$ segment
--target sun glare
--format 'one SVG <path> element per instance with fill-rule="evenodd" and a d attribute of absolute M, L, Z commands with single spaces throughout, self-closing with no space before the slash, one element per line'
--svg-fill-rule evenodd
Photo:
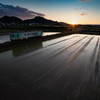
<path fill-rule="evenodd" d="M 75 22 L 70 23 L 74 25 L 75 25 Z"/>

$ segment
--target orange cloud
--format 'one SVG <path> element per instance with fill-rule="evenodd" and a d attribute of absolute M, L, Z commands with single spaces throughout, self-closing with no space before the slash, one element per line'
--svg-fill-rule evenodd
<path fill-rule="evenodd" d="M 90 14 L 89 13 L 84 12 L 80 14 L 82 16 Z"/>
<path fill-rule="evenodd" d="M 79 8 L 77 8 L 73 9 L 77 11 L 78 10 L 88 9 L 87 8 L 87 7 L 83 7 Z"/>
<path fill-rule="evenodd" d="M 80 0 L 82 1 L 78 1 L 81 2 L 92 1 L 90 0 Z"/>
<path fill-rule="evenodd" d="M 73 10 L 77 10 L 79 9 L 75 9 Z"/>

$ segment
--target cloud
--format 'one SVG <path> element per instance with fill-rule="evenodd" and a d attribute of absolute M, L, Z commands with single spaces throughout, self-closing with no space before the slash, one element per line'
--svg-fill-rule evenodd
<path fill-rule="evenodd" d="M 79 10 L 86 9 L 86 7 L 81 7 L 83 8 L 79 8 L 81 9 Z"/>
<path fill-rule="evenodd" d="M 14 7 L 13 5 L 5 5 L 0 3 L 0 17 L 5 16 L 3 15 L 14 16 L 21 18 L 22 19 L 33 18 L 37 16 L 45 17 L 44 16 L 46 15 L 44 14 L 32 11 L 27 8 L 22 7 L 18 6 Z"/>
<path fill-rule="evenodd" d="M 82 16 L 90 14 L 89 13 L 84 12 L 80 14 Z"/>
<path fill-rule="evenodd" d="M 90 0 L 80 0 L 82 1 L 78 1 L 81 2 L 92 1 Z"/>
<path fill-rule="evenodd" d="M 73 9 L 76 11 L 79 10 L 88 9 L 88 8 L 84 6 L 85 7 L 78 8 Z"/>
<path fill-rule="evenodd" d="M 73 10 L 79 10 L 77 8 Z"/>

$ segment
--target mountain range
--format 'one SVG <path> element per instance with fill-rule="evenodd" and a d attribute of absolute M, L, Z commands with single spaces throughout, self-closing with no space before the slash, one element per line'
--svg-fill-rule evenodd
<path fill-rule="evenodd" d="M 13 16 L 12 17 L 8 16 L 2 16 L 4 17 L 0 18 L 0 22 L 7 23 L 13 23 L 11 22 L 20 23 L 28 23 L 26 24 L 32 23 L 36 23 L 44 25 L 58 25 L 62 24 L 63 25 L 67 25 L 67 23 L 54 21 L 52 20 L 45 19 L 44 17 L 36 16 L 35 18 L 31 19 L 29 19 L 23 20 L 17 17 Z"/>

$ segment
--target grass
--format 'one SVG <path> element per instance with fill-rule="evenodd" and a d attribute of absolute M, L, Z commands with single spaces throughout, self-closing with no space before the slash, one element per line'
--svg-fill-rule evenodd
<path fill-rule="evenodd" d="M 39 25 L 31 26 L 25 25 L 27 26 L 11 26 L 0 29 L 0 35 L 2 33 L 3 36 L 3 33 L 9 34 L 7 33 L 13 32 L 26 31 L 38 30 L 42 30 L 44 32 L 62 32 L 67 31 L 68 27 L 63 27 L 55 25 L 56 26 L 48 25 L 50 26 L 46 25 Z"/>
<path fill-rule="evenodd" d="M 72 26 L 72 25 L 65 26 L 53 25 L 36 25 L 32 26 L 26 25 L 22 25 L 24 26 L 11 26 L 3 28 L 0 29 L 0 35 L 8 35 L 8 33 L 12 33 L 24 31 L 40 30 L 42 30 L 44 32 L 69 32 L 70 30 L 70 33 L 73 29 L 76 30 L 80 28 L 84 30 L 84 31 L 80 33 L 85 34 L 89 34 L 96 35 L 100 35 L 100 27 L 95 26 L 91 26 L 79 25 Z M 93 30 L 95 31 L 92 31 Z"/>

